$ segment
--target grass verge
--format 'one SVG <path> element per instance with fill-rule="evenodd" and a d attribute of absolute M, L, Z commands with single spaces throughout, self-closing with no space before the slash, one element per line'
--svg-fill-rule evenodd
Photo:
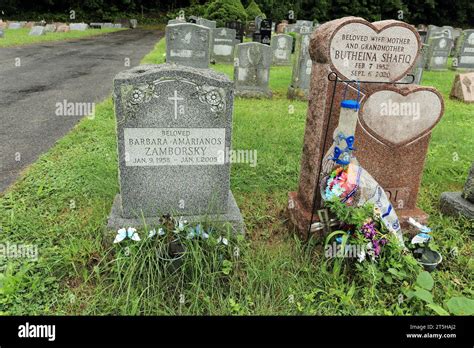
<path fill-rule="evenodd" d="M 55 32 L 39 36 L 29 36 L 30 29 L 26 28 L 22 28 L 18 29 L 6 29 L 4 32 L 4 38 L 0 39 L 0 47 L 6 47 L 26 45 L 41 42 L 59 41 L 66 40 L 71 40 L 94 36 L 101 35 L 126 29 L 105 28 L 103 29 L 88 29 L 84 31 Z"/>

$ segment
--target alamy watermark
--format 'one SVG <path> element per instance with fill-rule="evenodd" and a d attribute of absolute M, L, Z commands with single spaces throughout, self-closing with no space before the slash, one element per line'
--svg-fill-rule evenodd
<path fill-rule="evenodd" d="M 420 119 L 421 111 L 420 103 L 416 102 L 400 102 L 389 100 L 380 104 L 380 112 L 381 116 L 407 116 L 412 117 L 413 120 L 417 120 Z"/>
<path fill-rule="evenodd" d="M 0 243 L 0 259 L 5 258 L 9 259 L 13 259 L 24 258 L 33 261 L 38 261 L 38 246 L 30 244 L 19 244 L 7 242 L 5 243 Z"/>
<path fill-rule="evenodd" d="M 95 115 L 95 103 L 85 102 L 71 102 L 65 100 L 56 103 L 55 108 L 56 106 L 55 114 L 58 116 L 87 116 L 91 117 L 91 116 Z"/>

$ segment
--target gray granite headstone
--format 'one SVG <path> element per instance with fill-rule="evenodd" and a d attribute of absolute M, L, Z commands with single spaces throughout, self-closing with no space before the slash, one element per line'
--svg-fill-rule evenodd
<path fill-rule="evenodd" d="M 4 38 L 4 33 L 3 29 L 0 29 L 0 38 Z"/>
<path fill-rule="evenodd" d="M 441 37 L 453 39 L 451 28 L 452 30 L 452 27 L 439 27 L 434 25 L 430 25 L 428 26 L 427 37 L 427 41 L 431 40 L 432 39 L 443 38 Z"/>
<path fill-rule="evenodd" d="M 109 29 L 114 27 L 113 23 L 107 22 L 108 23 L 103 23 L 102 29 L 103 28 Z"/>
<path fill-rule="evenodd" d="M 135 19 L 130 19 L 130 26 L 132 29 L 136 29 L 138 25 L 138 21 Z"/>
<path fill-rule="evenodd" d="M 121 29 L 122 28 L 122 24 L 120 23 L 114 23 L 113 26 L 113 28 L 117 29 Z"/>
<path fill-rule="evenodd" d="M 449 38 L 443 37 L 439 37 L 441 38 L 431 39 L 428 41 L 429 45 L 428 53 L 426 61 L 426 70 L 447 70 L 447 64 L 453 40 Z"/>
<path fill-rule="evenodd" d="M 32 27 L 29 33 L 30 36 L 38 36 L 45 35 L 46 33 L 45 27 L 41 26 L 35 26 L 33 27 Z"/>
<path fill-rule="evenodd" d="M 170 25 L 177 24 L 181 24 L 186 23 L 186 21 L 181 19 L 172 19 L 170 20 L 169 20 L 167 24 Z"/>
<path fill-rule="evenodd" d="M 461 38 L 462 42 L 459 48 L 455 62 L 453 62 L 453 67 L 460 69 L 474 69 L 474 29 L 470 29 L 464 31 Z"/>
<path fill-rule="evenodd" d="M 44 28 L 45 33 L 55 32 L 57 28 L 56 25 L 52 24 L 47 24 Z"/>
<path fill-rule="evenodd" d="M 168 63 L 172 63 L 199 68 L 208 68 L 209 64 L 210 39 L 211 39 L 210 29 L 204 26 L 190 23 L 185 23 L 181 24 L 169 25 L 166 28 L 166 60 Z"/>
<path fill-rule="evenodd" d="M 312 61 L 308 50 L 311 34 L 307 33 L 297 35 L 295 51 L 295 59 L 293 63 L 292 80 L 288 90 L 288 99 L 298 99 L 307 100 L 309 96 L 309 89 L 312 65 Z"/>
<path fill-rule="evenodd" d="M 409 83 L 420 85 L 422 81 L 423 74 L 424 68 L 426 64 L 426 61 L 429 50 L 429 45 L 423 43 L 422 46 L 421 52 L 417 59 L 416 63 L 413 67 L 409 74 L 414 76 L 414 80 L 411 76 L 408 76 L 408 73 L 404 78 L 400 80 L 400 82 Z"/>
<path fill-rule="evenodd" d="M 271 98 L 272 94 L 269 88 L 269 80 L 270 68 L 272 60 L 272 51 L 270 46 L 255 42 L 249 42 L 236 45 L 236 51 L 234 65 L 234 80 L 236 91 L 236 95 L 244 97 L 264 97 Z"/>
<path fill-rule="evenodd" d="M 72 23 L 69 25 L 69 29 L 72 31 L 84 31 L 88 29 L 88 25 L 84 23 Z"/>
<path fill-rule="evenodd" d="M 199 69 L 169 64 L 139 66 L 118 74 L 114 81 L 114 101 L 116 114 L 120 193 L 115 199 L 108 225 L 112 228 L 142 225 L 142 213 L 147 223 L 154 223 L 163 214 L 170 213 L 176 216 L 185 216 L 188 221 L 198 221 L 207 216 L 210 221 L 231 222 L 235 230 L 241 231 L 243 226 L 242 216 L 230 190 L 230 165 L 227 154 L 231 148 L 233 101 L 233 84 L 227 76 L 209 69 Z"/>
<path fill-rule="evenodd" d="M 216 21 L 209 20 L 204 18 L 198 18 L 196 22 L 196 24 L 201 25 L 207 27 L 211 29 L 215 29 L 216 27 Z"/>
<path fill-rule="evenodd" d="M 273 65 L 282 66 L 291 65 L 291 55 L 292 51 L 293 37 L 289 35 L 283 34 L 277 34 L 271 38 L 272 57 L 272 61 Z"/>
<path fill-rule="evenodd" d="M 21 28 L 21 24 L 18 22 L 10 22 L 8 28 L 9 29 L 19 29 Z"/>
<path fill-rule="evenodd" d="M 297 20 L 293 29 L 295 32 L 300 33 L 312 33 L 313 23 L 312 21 L 304 20 Z"/>
<path fill-rule="evenodd" d="M 462 192 L 446 192 L 442 193 L 440 201 L 440 208 L 443 213 L 447 215 L 456 216 L 463 216 L 469 219 L 474 220 L 474 161 L 470 169 L 466 183 Z"/>
<path fill-rule="evenodd" d="M 234 59 L 234 48 L 237 42 L 236 37 L 236 30 L 228 28 L 217 28 L 212 30 L 212 40 L 211 59 L 218 63 L 233 63 Z"/>

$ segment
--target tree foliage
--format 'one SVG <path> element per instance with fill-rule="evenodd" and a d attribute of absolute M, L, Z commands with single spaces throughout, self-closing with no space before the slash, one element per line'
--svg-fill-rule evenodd
<path fill-rule="evenodd" d="M 182 8 L 186 8 L 186 15 L 206 15 L 221 22 L 231 19 L 253 19 L 257 8 L 267 16 L 275 21 L 287 18 L 291 10 L 295 19 L 307 19 L 322 22 L 346 16 L 359 16 L 371 21 L 389 19 L 399 19 L 414 24 L 427 24 L 459 26 L 465 28 L 474 28 L 474 0 L 318 0 L 243 0 L 243 4 L 238 0 L 97 0 L 0 0 L 0 15 L 5 19 L 33 19 L 31 14 L 37 14 L 49 18 L 67 18 L 69 11 L 74 10 L 79 20 L 105 20 L 135 14 L 149 16 L 154 16 L 164 21 L 168 18 L 162 14 L 172 13 Z"/>
<path fill-rule="evenodd" d="M 206 12 L 206 18 L 217 22 L 217 26 L 221 27 L 225 26 L 225 22 L 230 21 L 236 20 L 245 21 L 247 20 L 247 14 L 240 0 L 213 0 L 209 5 Z"/>
<path fill-rule="evenodd" d="M 258 16 L 261 16 L 262 18 L 266 18 L 265 14 L 262 12 L 255 0 L 251 0 L 249 4 L 246 9 L 246 12 L 249 19 L 253 19 Z"/>

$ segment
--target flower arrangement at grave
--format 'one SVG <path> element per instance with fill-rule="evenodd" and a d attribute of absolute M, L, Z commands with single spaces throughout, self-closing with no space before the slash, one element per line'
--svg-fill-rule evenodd
<path fill-rule="evenodd" d="M 393 239 L 395 243 L 404 246 L 398 218 L 387 196 L 382 188 L 369 173 L 360 166 L 354 154 L 354 146 L 355 140 L 354 136 L 358 111 L 360 107 L 358 100 L 343 100 L 341 104 L 341 111 L 338 125 L 333 136 L 333 142 L 322 162 L 322 167 L 320 185 L 321 196 L 325 205 L 343 224 L 343 231 L 337 231 L 329 235 L 327 240 L 337 236 L 336 242 L 345 246 L 347 243 L 365 246 L 359 250 L 357 257 L 361 261 L 366 260 L 368 255 L 373 260 L 377 259 L 386 245 Z"/>
<path fill-rule="evenodd" d="M 178 220 L 171 215 L 167 214 L 160 217 L 158 224 L 148 232 L 146 238 L 141 238 L 134 227 L 122 228 L 118 230 L 114 240 L 114 244 L 120 243 L 128 239 L 134 242 L 145 242 L 156 241 L 157 251 L 158 258 L 167 261 L 177 260 L 185 255 L 188 242 L 193 241 L 208 246 L 215 249 L 226 248 L 230 246 L 229 239 L 211 227 L 206 228 L 200 223 L 193 225 L 189 223 L 181 216 Z"/>

